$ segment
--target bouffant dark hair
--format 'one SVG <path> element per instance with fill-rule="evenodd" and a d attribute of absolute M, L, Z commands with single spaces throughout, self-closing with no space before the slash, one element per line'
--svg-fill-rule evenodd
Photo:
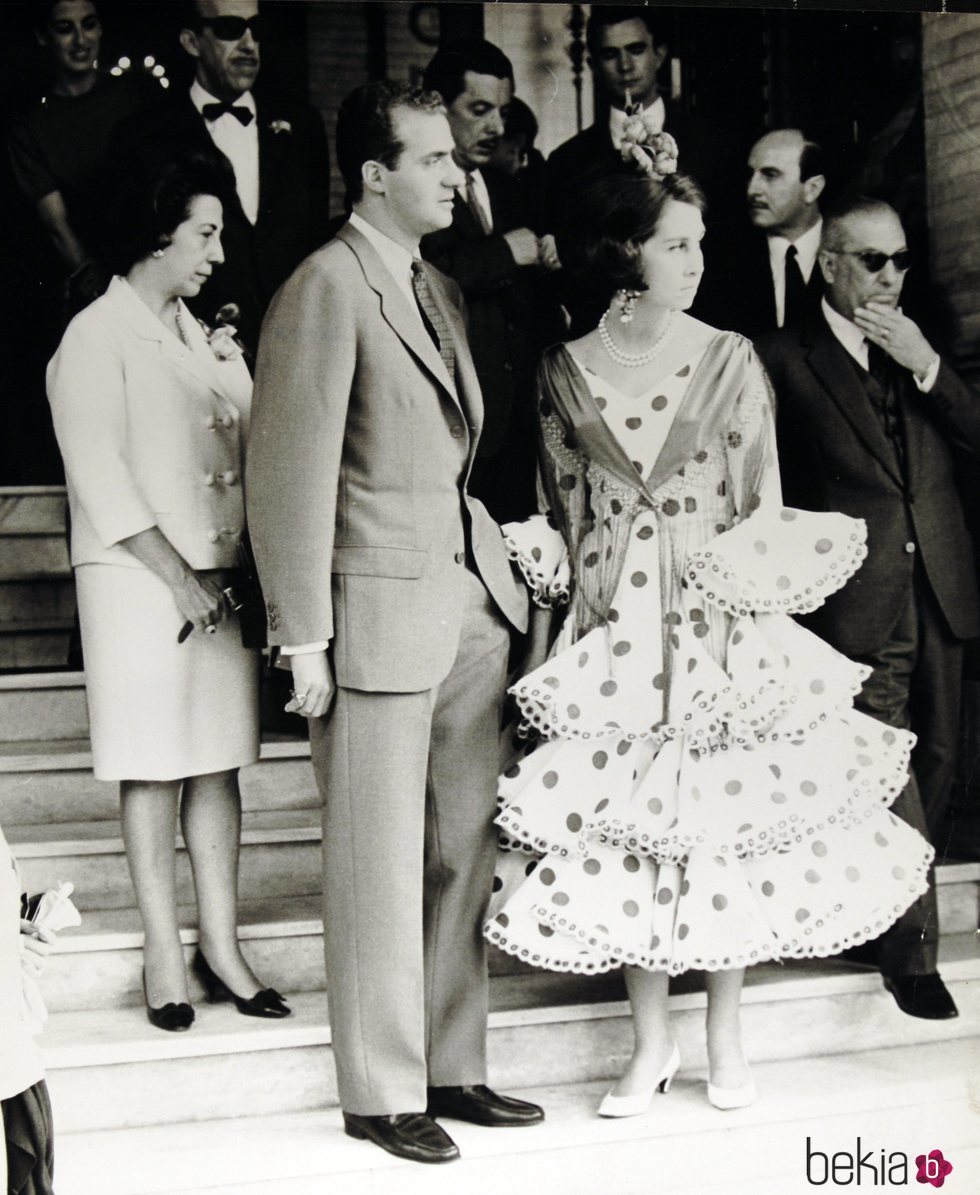
<path fill-rule="evenodd" d="M 155 143 L 144 145 L 127 153 L 125 162 L 116 163 L 106 233 L 106 254 L 114 273 L 124 274 L 155 250 L 166 246 L 175 230 L 189 216 L 192 199 L 202 195 L 215 196 L 226 208 L 235 195 L 235 180 L 232 165 L 218 152 L 181 150 L 174 146 Z"/>
<path fill-rule="evenodd" d="M 404 145 L 398 137 L 394 115 L 400 109 L 431 114 L 446 114 L 442 99 L 437 93 L 390 81 L 373 81 L 359 86 L 344 99 L 338 113 L 336 137 L 337 164 L 345 183 L 349 203 L 359 202 L 363 195 L 362 168 L 365 162 L 375 160 L 392 170 L 397 168 Z"/>
<path fill-rule="evenodd" d="M 592 289 L 605 291 L 610 299 L 619 289 L 647 290 L 640 253 L 641 247 L 655 233 L 665 208 L 670 201 L 691 204 L 703 213 L 707 203 L 700 186 L 690 177 L 680 173 L 654 178 L 641 174 L 637 169 L 624 165 L 621 169 L 598 176 L 587 182 L 566 207 L 564 219 L 557 235 L 557 250 L 563 266 L 576 281 Z"/>

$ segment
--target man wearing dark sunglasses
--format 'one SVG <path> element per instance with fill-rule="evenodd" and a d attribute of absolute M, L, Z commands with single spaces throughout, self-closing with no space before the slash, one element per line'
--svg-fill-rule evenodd
<path fill-rule="evenodd" d="M 980 614 L 972 547 L 956 485 L 952 445 L 980 457 L 980 398 L 965 386 L 898 302 L 911 261 L 898 213 L 880 200 L 857 198 L 826 217 L 818 261 L 826 285 L 822 306 L 799 330 L 784 329 L 760 340 L 758 348 L 776 389 L 779 457 L 786 505 L 863 517 L 867 524 L 867 557 L 853 581 L 806 620 L 811 629 L 841 652 L 873 669 L 854 704 L 890 726 L 912 729 L 918 737 L 908 783 L 891 804 L 892 813 L 924 834 L 939 848 L 956 765 L 963 642 L 980 633 Z M 930 1020 L 957 1016 L 956 1006 L 936 970 L 938 934 L 935 889 L 931 887 L 873 945 L 872 954 L 900 1010 Z"/>
<path fill-rule="evenodd" d="M 233 303 L 240 312 L 235 325 L 247 348 L 255 350 L 262 317 L 272 296 L 301 260 L 327 239 L 329 175 L 326 141 L 322 120 L 311 108 L 287 105 L 277 98 L 252 94 L 261 66 L 261 47 L 265 29 L 255 0 L 195 0 L 186 4 L 179 42 L 194 62 L 196 72 L 189 91 L 178 92 L 157 120 L 128 126 L 117 141 L 116 152 L 124 164 L 128 139 L 165 138 L 181 150 L 217 148 L 233 165 L 238 203 L 224 213 L 223 245 L 226 258 L 192 305 L 197 315 L 213 326 L 220 307 Z"/>

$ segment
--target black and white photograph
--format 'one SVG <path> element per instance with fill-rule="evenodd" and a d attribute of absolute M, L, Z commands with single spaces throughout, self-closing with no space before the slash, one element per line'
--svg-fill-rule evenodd
<path fill-rule="evenodd" d="M 980 12 L 977 0 L 683 0 L 646 4 L 378 0 L 5 0 L 0 6 L 0 286 L 5 368 L 0 507 L 0 1195 L 794 1195 L 846 1188 L 967 1195 L 980 1189 Z"/>

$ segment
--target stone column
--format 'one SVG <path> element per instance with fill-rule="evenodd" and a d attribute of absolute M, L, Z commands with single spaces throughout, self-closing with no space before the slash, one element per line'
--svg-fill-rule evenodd
<path fill-rule="evenodd" d="M 928 212 L 932 274 L 952 317 L 952 351 L 958 368 L 975 382 L 980 382 L 980 173 L 980 14 L 925 14 L 923 18 L 923 81 L 928 189 Z"/>

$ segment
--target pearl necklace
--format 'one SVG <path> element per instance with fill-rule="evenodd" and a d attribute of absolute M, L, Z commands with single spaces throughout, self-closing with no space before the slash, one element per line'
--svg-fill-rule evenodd
<path fill-rule="evenodd" d="M 185 347 L 190 348 L 190 343 L 184 326 L 180 308 L 179 299 L 175 311 L 175 320 L 179 338 Z"/>
<path fill-rule="evenodd" d="M 598 325 L 598 331 L 601 344 L 608 355 L 618 364 L 627 368 L 638 368 L 654 360 L 663 349 L 674 328 L 677 314 L 676 310 L 672 310 L 661 333 L 650 348 L 639 354 L 631 354 L 620 348 L 613 339 L 607 325 L 608 311 L 603 314 Z"/>

